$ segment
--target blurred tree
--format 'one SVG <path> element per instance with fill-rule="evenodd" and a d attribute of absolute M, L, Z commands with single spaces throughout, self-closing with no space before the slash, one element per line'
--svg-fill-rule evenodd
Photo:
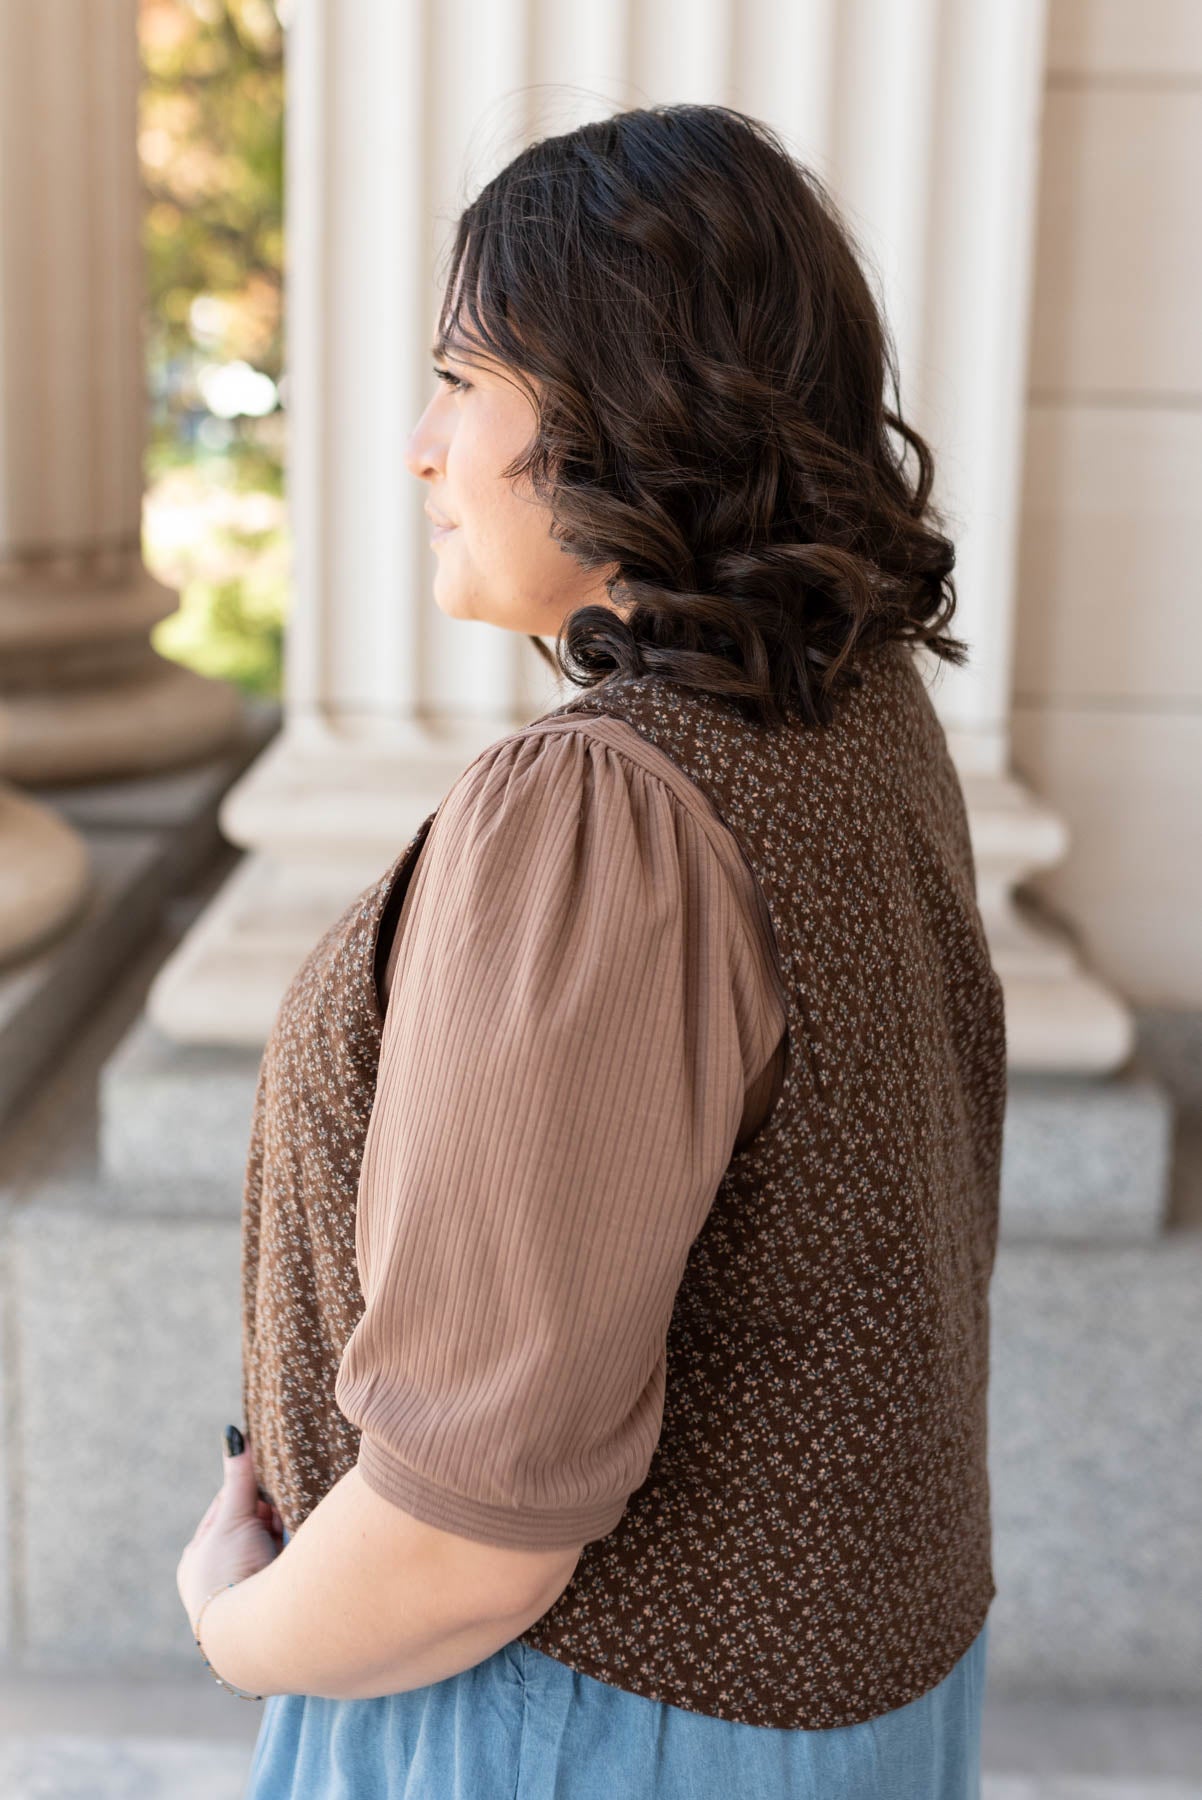
<path fill-rule="evenodd" d="M 278 694 L 289 576 L 284 505 L 283 234 L 283 34 L 279 10 L 267 0 L 141 0 L 139 30 L 143 72 L 139 124 L 139 152 L 146 198 L 143 227 L 147 313 L 145 335 L 151 416 L 147 447 L 144 550 L 148 566 L 182 593 L 180 611 L 154 628 L 155 648 L 207 674 L 220 675 L 255 693 Z"/>

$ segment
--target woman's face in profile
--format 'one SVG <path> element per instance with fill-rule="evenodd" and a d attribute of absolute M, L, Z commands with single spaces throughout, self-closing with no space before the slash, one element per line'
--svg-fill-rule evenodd
<path fill-rule="evenodd" d="M 428 485 L 426 504 L 436 568 L 433 594 L 440 609 L 452 618 L 481 620 L 520 633 L 554 637 L 566 613 L 589 601 L 608 603 L 604 588 L 607 569 L 587 571 L 550 536 L 551 508 L 535 498 L 525 478 L 512 482 L 500 473 L 527 447 L 537 423 L 534 407 L 508 372 L 496 362 L 460 361 L 452 348 L 435 360 L 437 388 L 408 439 L 406 459 L 411 472 Z"/>

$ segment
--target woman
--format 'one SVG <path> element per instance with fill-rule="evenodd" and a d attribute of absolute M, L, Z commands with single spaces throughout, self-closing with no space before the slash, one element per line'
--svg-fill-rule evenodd
<path fill-rule="evenodd" d="M 177 1582 L 203 1654 L 220 1680 L 266 1702 L 249 1799 L 341 1794 L 456 1800 L 821 1794 L 824 1800 L 964 1800 L 979 1793 L 979 1730 L 992 1576 L 986 1438 L 989 1312 L 1006 1082 L 1003 1001 L 981 926 L 963 795 L 912 647 L 962 662 L 967 647 L 950 636 L 952 546 L 932 523 L 930 453 L 883 398 L 888 340 L 835 207 L 766 127 L 728 108 L 638 108 L 530 146 L 492 180 L 459 221 L 436 343 L 439 387 L 410 438 L 411 471 L 428 485 L 442 610 L 556 642 L 556 661 L 583 692 L 477 756 L 384 875 L 323 934 L 285 995 L 260 1067 L 243 1208 L 244 1404 L 250 1447 L 234 1432 L 223 1486 L 181 1561 Z"/>

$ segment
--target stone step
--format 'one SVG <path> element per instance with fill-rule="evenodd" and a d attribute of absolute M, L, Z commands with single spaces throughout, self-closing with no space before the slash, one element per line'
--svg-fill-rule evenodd
<path fill-rule="evenodd" d="M 993 1287 L 990 1447 L 997 1580 L 991 1664 L 1001 1692 L 1202 1697 L 1202 1443 L 1195 1377 L 1202 1360 L 1202 1231 L 1171 1232 L 1152 1246 L 1000 1246 Z M 219 1432 L 240 1417 L 239 1220 L 177 1212 L 169 1194 L 158 1212 L 118 1212 L 51 1188 L 12 1212 L 7 1235 L 13 1312 L 3 1340 L 14 1347 L 17 1428 L 9 1447 L 23 1473 L 24 1652 L 33 1667 L 147 1654 L 185 1661 L 194 1653 L 174 1589 L 174 1562 L 219 1479 Z M 139 1480 L 131 1492 L 126 1459 L 112 1453 L 122 1443 L 138 1444 Z"/>
<path fill-rule="evenodd" d="M 18 1735 L 0 1739 L 0 1793 L 8 1800 L 240 1800 L 245 1791 L 251 1755 L 240 1750 L 186 1739 L 62 1734 L 42 1736 Z"/>
<path fill-rule="evenodd" d="M 242 1800 L 263 1708 L 231 1699 L 202 1674 L 146 1680 L 120 1669 L 99 1677 L 86 1672 L 42 1678 L 0 1672 L 0 1791 L 7 1800 L 209 1800 Z M 1202 1800 L 1202 1720 L 1195 1709 L 1140 1705 L 1121 1700 L 1103 1703 L 1010 1702 L 986 1691 L 982 1732 L 983 1800 Z"/>
<path fill-rule="evenodd" d="M 1137 1056 L 1122 1071 L 1105 1077 L 1012 1074 L 1004 1130 L 1000 1236 L 1013 1241 L 1151 1242 L 1157 1240 L 1165 1221 L 1169 1189 L 1174 1108 L 1163 1080 Z M 198 1208 L 222 1213 L 238 1209 L 261 1050 L 177 1045 L 142 1015 L 110 1057 L 101 1075 L 101 1165 L 104 1182 L 126 1191 L 129 1206 L 152 1205 L 164 1182 L 181 1188 Z"/>
<path fill-rule="evenodd" d="M 106 1186 L 123 1196 L 130 1209 L 156 1209 L 165 1190 L 187 1196 L 190 1206 L 225 1216 L 239 1213 L 260 1052 L 174 1043 L 142 1014 L 104 1065 L 100 1081 L 100 1175 Z"/>
<path fill-rule="evenodd" d="M 13 1114 L 22 1097 L 68 1043 L 101 997 L 150 937 L 171 898 L 211 864 L 223 843 L 216 820 L 220 801 L 233 782 L 279 727 L 279 708 L 270 702 L 247 703 L 239 736 L 223 753 L 187 768 L 127 780 L 40 788 L 36 798 L 80 831 L 91 856 L 91 888 L 85 903 L 68 928 L 49 943 L 0 971 L 0 1125 Z"/>
<path fill-rule="evenodd" d="M 15 1566 L 0 1575 L 0 1635 L 29 1673 L 146 1658 L 149 1669 L 186 1671 L 196 1653 L 173 1586 L 177 1556 L 219 1480 L 221 1428 L 240 1417 L 238 1161 L 227 1162 L 219 1199 L 199 1131 L 182 1179 L 158 1162 L 144 1185 L 99 1174 L 99 1122 L 84 1128 L 109 1058 L 142 1038 L 136 991 L 123 981 L 29 1108 L 0 1161 L 0 1218 L 6 1278 L 0 1291 L 0 1355 L 11 1424 L 0 1442 L 12 1470 L 0 1489 L 16 1510 L 0 1524 L 0 1553 L 20 1546 Z M 990 1431 L 998 1594 L 991 1632 L 991 1687 L 1000 1698 L 1089 1695 L 1202 1700 L 1202 1627 L 1189 1600 L 1202 1587 L 1202 1433 L 1193 1375 L 1202 1363 L 1202 1158 L 1180 1159 L 1187 1177 L 1168 1227 L 1152 1242 L 1002 1240 L 992 1296 L 993 1354 Z M 137 966 L 145 987 L 169 946 L 160 941 Z M 156 1073 L 181 1104 L 189 1091 L 168 1063 Z M 205 1107 L 203 1080 L 195 1103 L 213 1131 L 219 1114 Z M 174 1130 L 170 1110 L 159 1112 L 157 1134 Z M 131 1106 L 138 1090 L 131 1078 L 120 1103 Z M 240 1091 L 225 1069 L 225 1095 Z"/>
<path fill-rule="evenodd" d="M 1202 1228 L 1171 1229 L 1152 1245 L 1001 1244 L 991 1289 L 989 1447 L 997 1594 L 991 1614 L 991 1667 L 999 1692 L 1028 1695 L 1121 1694 L 1202 1701 L 1202 1420 L 1197 1375 L 1202 1366 Z"/>
<path fill-rule="evenodd" d="M 78 1736 L 0 1738 L 0 1791 L 7 1800 L 169 1800 L 242 1800 L 249 1770 L 249 1755 L 199 1742 L 152 1737 L 136 1738 Z M 981 1800 L 1202 1800 L 1202 1781 L 1134 1777 L 1016 1776 L 985 1769 L 982 1774 Z"/>
<path fill-rule="evenodd" d="M 1121 1070 L 1102 1077 L 1012 1072 L 1004 1124 L 1000 1235 L 1012 1241 L 1138 1242 L 1157 1239 L 1165 1222 L 1170 1183 L 1174 1109 L 1170 1094 L 1157 1073 L 1138 1052 Z"/>

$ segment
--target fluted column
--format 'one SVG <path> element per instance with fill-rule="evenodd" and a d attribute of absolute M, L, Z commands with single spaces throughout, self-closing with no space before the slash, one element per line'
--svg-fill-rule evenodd
<path fill-rule="evenodd" d="M 237 692 L 155 655 L 147 636 L 154 623 L 176 609 L 177 597 L 144 569 L 140 553 L 145 394 L 141 333 L 143 297 L 137 128 L 138 65 L 135 0 L 0 1 L 0 699 L 8 724 L 0 749 L 0 774 L 22 783 L 63 782 L 146 772 L 193 760 L 224 743 L 238 724 Z"/>
<path fill-rule="evenodd" d="M 994 960 L 1006 990 L 1008 1046 L 1012 1064 L 1027 1069 L 1104 1072 L 1124 1062 L 1134 1044 L 1133 1018 L 1118 996 L 1080 962 L 1069 930 L 1015 896 L 1022 881 L 1072 852 L 1066 824 L 1012 772 L 1010 736 L 1024 433 L 1046 31 L 1045 0 L 1018 0 L 1004 8 L 959 4 L 941 9 L 936 45 L 937 101 L 932 123 L 926 265 L 916 251 L 910 273 L 925 296 L 920 329 L 914 329 L 910 367 L 920 422 L 937 449 L 936 495 L 957 523 L 957 632 L 971 643 L 972 661 L 961 670 L 940 664 L 935 695 L 964 784 L 973 832 L 980 900 Z"/>
<path fill-rule="evenodd" d="M 970 645 L 970 664 L 962 669 L 923 658 L 966 792 L 983 917 L 1006 994 L 1009 1062 L 1018 1069 L 1096 1072 L 1120 1065 L 1132 1048 L 1132 1019 L 1119 998 L 1081 964 L 1069 934 L 1016 899 L 1016 887 L 1070 851 L 1066 826 L 1010 769 L 1010 725 L 1022 447 L 1046 23 L 1046 0 L 1018 0 L 1002 8 L 958 0 L 819 0 L 801 9 L 754 0 L 735 48 L 735 103 L 773 123 L 833 190 L 876 279 L 898 352 L 902 412 L 931 443 L 936 463 L 935 501 L 945 508 L 956 547 L 957 612 L 951 629 Z M 794 80 L 798 67 L 807 71 L 804 92 Z"/>
<path fill-rule="evenodd" d="M 1079 966 L 1070 942 L 1015 907 L 1014 887 L 1066 851 L 1064 825 L 1009 774 L 1008 732 L 1020 456 L 1045 0 L 994 7 L 963 0 L 716 0 L 683 11 L 671 0 L 611 9 L 586 0 L 394 5 L 374 0 L 307 0 L 288 33 L 292 499 L 298 557 L 287 670 L 287 728 L 226 800 L 223 826 L 253 853 L 163 971 L 150 998 L 150 1015 L 173 1036 L 262 1042 L 284 983 L 335 907 L 381 870 L 477 746 L 553 700 L 526 644 L 486 626 L 446 621 L 434 607 L 419 488 L 403 466 L 404 436 L 426 402 L 435 258 L 461 205 L 526 139 L 626 105 L 688 100 L 728 102 L 770 122 L 831 187 L 874 266 L 900 358 L 902 410 L 931 441 L 958 551 L 959 632 L 973 648 L 970 670 L 939 669 L 933 691 L 966 784 L 986 925 L 1006 991 L 1011 1061 L 1016 1067 L 1084 1070 L 1114 1067 L 1128 1052 L 1131 1025 L 1121 1004 Z"/>
<path fill-rule="evenodd" d="M 350 0 L 310 0 L 294 9 L 286 32 L 289 403 L 289 495 L 294 547 L 294 582 L 286 656 L 284 729 L 225 799 L 220 819 L 225 834 L 250 852 L 160 972 L 146 1000 L 148 1017 L 167 1034 L 183 1041 L 262 1043 L 288 977 L 337 911 L 386 867 L 473 755 L 507 729 L 554 703 L 556 692 L 528 642 L 484 624 L 446 620 L 434 603 L 424 493 L 403 462 L 407 435 L 427 402 L 437 255 L 463 174 L 469 136 L 491 95 L 525 79 L 520 7 L 473 7 L 469 42 L 431 7 Z M 426 54 L 433 58 L 434 86 L 426 86 Z"/>

